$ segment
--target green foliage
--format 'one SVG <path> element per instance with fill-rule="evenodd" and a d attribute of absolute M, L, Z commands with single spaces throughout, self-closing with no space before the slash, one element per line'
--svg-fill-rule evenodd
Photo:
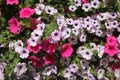
<path fill-rule="evenodd" d="M 51 23 L 46 25 L 44 36 L 44 38 L 48 38 L 49 35 L 50 37 L 52 30 L 53 32 L 53 30 L 58 28 L 56 21 L 52 21 Z"/>
<path fill-rule="evenodd" d="M 8 64 L 7 65 L 5 71 L 5 75 L 10 77 L 12 74 L 15 66 L 19 61 L 20 60 L 17 53 L 11 50 L 8 50 L 8 52 L 4 52 L 6 53 L 2 56 L 2 58 L 5 62 L 6 60 Z"/>
<path fill-rule="evenodd" d="M 120 14 L 120 2 L 118 3 L 117 4 L 118 11 Z"/>

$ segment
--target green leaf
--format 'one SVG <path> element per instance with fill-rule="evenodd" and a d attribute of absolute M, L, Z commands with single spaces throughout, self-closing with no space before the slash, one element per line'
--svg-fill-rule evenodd
<path fill-rule="evenodd" d="M 5 26 L 6 19 L 4 17 L 0 17 L 0 22 L 1 26 Z"/>
<path fill-rule="evenodd" d="M 120 2 L 118 3 L 117 4 L 118 8 L 118 12 L 120 12 Z"/>
<path fill-rule="evenodd" d="M 44 33 L 45 38 L 49 37 L 50 36 L 52 31 L 55 29 L 57 29 L 57 27 L 58 27 L 56 22 L 54 21 L 52 22 L 51 23 L 46 25 L 45 35 Z"/>

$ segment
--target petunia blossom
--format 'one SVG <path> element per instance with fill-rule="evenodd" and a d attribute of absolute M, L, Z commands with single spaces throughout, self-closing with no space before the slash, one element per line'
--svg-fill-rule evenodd
<path fill-rule="evenodd" d="M 50 40 L 49 39 L 45 39 L 43 42 L 43 51 L 44 51 L 48 53 L 54 53 L 57 47 L 58 47 L 58 43 L 50 43 Z"/>
<path fill-rule="evenodd" d="M 105 46 L 104 50 L 105 52 L 106 53 L 111 56 L 113 56 L 119 52 L 117 51 L 119 51 L 117 46 L 115 45 L 114 45 L 107 43 Z"/>
<path fill-rule="evenodd" d="M 7 5 L 10 5 L 17 4 L 15 5 L 19 4 L 19 0 L 6 0 Z"/>
<path fill-rule="evenodd" d="M 9 27 L 10 32 L 14 34 L 19 34 L 19 30 L 17 26 L 12 25 L 12 26 Z"/>
<path fill-rule="evenodd" d="M 33 11 L 35 10 L 28 7 L 24 7 L 26 8 L 22 8 L 19 12 L 20 15 L 18 16 L 21 18 L 28 18 L 32 15 L 33 15 L 35 11 Z"/>
<path fill-rule="evenodd" d="M 38 43 L 36 46 L 30 46 L 30 44 L 31 43 L 27 42 L 27 49 L 31 52 L 35 53 L 36 55 L 40 50 L 41 48 L 42 50 L 42 45 Z"/>
<path fill-rule="evenodd" d="M 32 61 L 32 65 L 37 68 L 41 67 L 43 64 L 41 60 L 35 56 L 31 56 L 28 58 Z"/>
<path fill-rule="evenodd" d="M 89 3 L 89 0 L 82 0 L 83 3 Z"/>
<path fill-rule="evenodd" d="M 62 47 L 61 56 L 67 58 L 69 58 L 72 54 L 74 50 L 73 49 L 70 43 L 65 43 L 67 44 L 63 44 Z"/>
<path fill-rule="evenodd" d="M 43 58 L 45 62 L 45 64 L 54 64 L 56 60 L 56 57 L 54 53 L 50 53 L 50 54 L 45 55 Z"/>
<path fill-rule="evenodd" d="M 109 36 L 108 38 L 107 36 L 107 43 L 112 44 L 118 46 L 118 42 L 117 44 L 118 41 L 116 40 L 118 39 L 113 36 Z"/>
<path fill-rule="evenodd" d="M 9 28 L 10 32 L 14 34 L 18 34 L 19 32 L 19 28 L 20 24 L 16 18 L 14 17 L 12 17 L 8 22 L 10 26 Z"/>

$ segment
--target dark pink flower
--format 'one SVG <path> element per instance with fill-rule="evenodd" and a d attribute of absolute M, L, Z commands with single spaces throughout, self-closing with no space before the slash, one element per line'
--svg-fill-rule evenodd
<path fill-rule="evenodd" d="M 37 46 L 30 46 L 29 42 L 27 42 L 27 49 L 31 52 L 35 53 L 36 55 L 40 50 L 41 48 L 42 50 L 42 45 L 40 44 L 35 45 Z"/>
<path fill-rule="evenodd" d="M 45 64 L 54 64 L 56 60 L 56 57 L 54 53 L 52 53 L 45 55 L 43 58 L 43 59 L 45 62 Z"/>
<path fill-rule="evenodd" d="M 119 52 L 117 51 L 119 51 L 117 46 L 112 44 L 107 43 L 105 46 L 104 50 L 105 52 L 106 53 L 111 56 L 113 56 Z"/>
<path fill-rule="evenodd" d="M 19 13 L 21 15 L 18 17 L 23 18 L 28 18 L 32 15 L 33 15 L 35 11 L 33 11 L 35 10 L 28 7 L 21 9 Z"/>
<path fill-rule="evenodd" d="M 89 0 L 82 0 L 83 3 L 89 3 Z"/>
<path fill-rule="evenodd" d="M 38 19 L 34 18 L 31 20 L 31 24 L 32 28 L 31 26 L 32 30 L 33 30 L 37 28 L 37 20 Z"/>
<path fill-rule="evenodd" d="M 8 21 L 10 25 L 19 26 L 20 26 L 20 24 L 16 18 L 14 17 L 13 17 Z"/>
<path fill-rule="evenodd" d="M 9 28 L 10 32 L 14 34 L 18 34 L 19 32 L 19 30 L 20 26 L 19 28 L 20 24 L 18 21 L 15 17 L 12 17 L 8 22 L 10 26 Z"/>
<path fill-rule="evenodd" d="M 57 47 L 58 47 L 58 43 L 51 43 L 50 44 L 49 39 L 45 39 L 43 42 L 43 51 L 47 52 L 48 53 L 54 53 Z"/>
<path fill-rule="evenodd" d="M 19 4 L 19 0 L 6 0 L 7 5 L 11 4 L 9 5 L 18 4 Z"/>
<path fill-rule="evenodd" d="M 12 24 L 9 28 L 10 32 L 14 34 L 18 34 L 19 32 L 18 27 L 13 25 Z"/>
<path fill-rule="evenodd" d="M 111 66 L 112 70 L 120 69 L 120 62 L 116 62 L 112 65 Z"/>
<path fill-rule="evenodd" d="M 40 59 L 35 56 L 31 56 L 28 58 L 32 61 L 32 65 L 37 68 L 41 67 L 43 64 L 43 63 Z"/>
<path fill-rule="evenodd" d="M 118 39 L 113 36 L 109 36 L 108 38 L 107 36 L 107 42 L 108 44 L 112 44 L 118 46 L 118 42 L 117 44 L 118 41 L 116 40 Z"/>
<path fill-rule="evenodd" d="M 63 44 L 62 47 L 61 56 L 67 58 L 71 56 L 74 50 L 73 49 L 70 43 L 66 43 L 68 44 Z"/>

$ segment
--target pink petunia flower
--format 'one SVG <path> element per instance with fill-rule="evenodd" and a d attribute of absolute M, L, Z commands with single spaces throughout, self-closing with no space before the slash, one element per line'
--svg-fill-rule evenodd
<path fill-rule="evenodd" d="M 30 46 L 29 42 L 27 42 L 27 49 L 31 52 L 35 53 L 36 55 L 40 50 L 41 48 L 42 50 L 42 45 L 40 44 L 35 45 L 37 46 Z"/>
<path fill-rule="evenodd" d="M 120 62 L 115 62 L 114 64 L 110 66 L 113 71 L 117 70 L 115 69 L 120 69 Z"/>
<path fill-rule="evenodd" d="M 7 5 L 11 4 L 9 5 L 17 4 L 15 5 L 19 4 L 19 0 L 6 0 Z"/>
<path fill-rule="evenodd" d="M 19 26 L 20 26 L 20 24 L 16 18 L 14 17 L 13 17 L 8 21 L 10 25 Z"/>
<path fill-rule="evenodd" d="M 105 52 L 106 53 L 111 56 L 113 56 L 119 52 L 117 51 L 119 51 L 117 46 L 112 44 L 107 43 L 105 46 L 104 50 Z"/>
<path fill-rule="evenodd" d="M 112 44 L 118 46 L 118 42 L 117 44 L 118 41 L 116 40 L 118 39 L 113 36 L 109 36 L 108 38 L 107 36 L 107 42 L 108 44 Z"/>
<path fill-rule="evenodd" d="M 33 30 L 37 28 L 37 20 L 38 19 L 34 18 L 31 20 L 31 24 L 32 28 L 31 26 L 32 30 Z"/>
<path fill-rule="evenodd" d="M 63 44 L 62 47 L 61 56 L 65 58 L 69 58 L 72 54 L 74 50 L 72 49 L 74 48 L 72 48 L 70 43 L 66 43 L 68 44 Z"/>
<path fill-rule="evenodd" d="M 18 34 L 19 33 L 18 28 L 18 27 L 13 25 L 12 27 L 12 24 L 9 28 L 10 32 L 14 34 Z"/>
<path fill-rule="evenodd" d="M 47 52 L 48 53 L 54 53 L 57 47 L 58 47 L 58 43 L 50 43 L 49 39 L 45 39 L 43 42 L 43 51 Z"/>
<path fill-rule="evenodd" d="M 18 17 L 23 18 L 28 18 L 32 15 L 33 15 L 35 11 L 33 11 L 35 10 L 28 7 L 24 8 L 22 8 L 19 12 L 20 16 Z"/>
<path fill-rule="evenodd" d="M 56 60 L 56 57 L 54 53 L 52 53 L 45 55 L 43 58 L 43 59 L 45 62 L 45 64 L 54 64 Z"/>
<path fill-rule="evenodd" d="M 82 0 L 83 3 L 89 3 L 89 0 Z"/>
<path fill-rule="evenodd" d="M 9 28 L 10 32 L 14 34 L 18 34 L 19 32 L 19 28 L 20 24 L 16 18 L 14 17 L 12 17 L 8 22 L 10 26 Z"/>
<path fill-rule="evenodd" d="M 43 64 L 43 63 L 40 59 L 35 56 L 31 56 L 28 58 L 32 61 L 32 65 L 37 68 L 41 67 Z"/>

